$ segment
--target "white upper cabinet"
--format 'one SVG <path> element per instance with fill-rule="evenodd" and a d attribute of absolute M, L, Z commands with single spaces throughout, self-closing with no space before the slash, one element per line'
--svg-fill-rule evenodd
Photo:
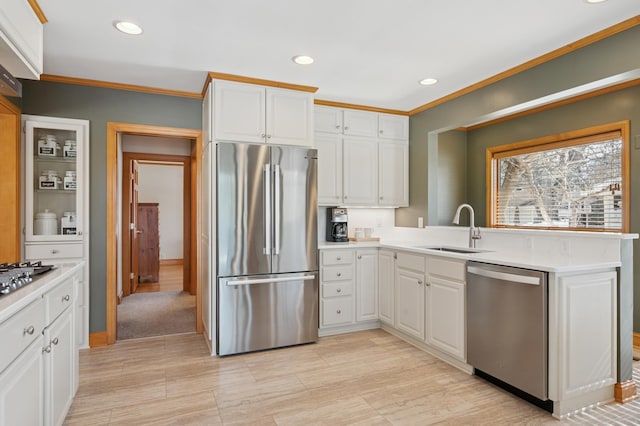
<path fill-rule="evenodd" d="M 343 112 L 341 109 L 330 107 L 316 106 L 314 110 L 314 121 L 315 131 L 319 132 L 337 134 L 341 134 L 343 131 Z"/>
<path fill-rule="evenodd" d="M 317 169 L 318 204 L 322 205 L 334 205 L 342 203 L 343 179 L 343 172 L 342 137 L 334 134 L 323 134 L 319 133 L 315 135 L 314 146 L 317 151 L 318 162 L 323 166 Z"/>
<path fill-rule="evenodd" d="M 344 187 L 343 200 L 345 205 L 359 205 L 368 206 L 377 204 L 377 142 L 368 139 L 354 138 L 344 138 L 343 145 L 344 177 Z"/>
<path fill-rule="evenodd" d="M 408 139 L 409 131 L 409 123 L 408 116 L 404 116 L 392 114 L 378 114 L 378 138 L 404 140 Z"/>
<path fill-rule="evenodd" d="M 27 0 L 13 0 L 0 2 L 0 63 L 15 77 L 30 79 L 39 79 L 43 69 L 43 26 Z"/>
<path fill-rule="evenodd" d="M 378 187 L 379 195 L 378 204 L 381 206 L 408 206 L 408 145 L 404 144 L 385 142 L 380 142 L 378 146 L 379 152 Z"/>
<path fill-rule="evenodd" d="M 311 145 L 313 137 L 313 95 L 307 92 L 267 87 L 257 85 L 225 81 L 214 81 L 213 131 L 214 139 L 220 141 L 264 143 L 307 146 Z"/>
<path fill-rule="evenodd" d="M 377 137 L 378 131 L 378 114 L 372 112 L 356 110 L 345 109 L 343 113 L 343 133 L 350 136 Z"/>

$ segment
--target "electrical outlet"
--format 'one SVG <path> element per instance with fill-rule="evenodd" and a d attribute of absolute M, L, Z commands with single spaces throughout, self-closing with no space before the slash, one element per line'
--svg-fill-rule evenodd
<path fill-rule="evenodd" d="M 424 226 L 423 217 L 418 217 L 418 228 L 423 228 Z"/>
<path fill-rule="evenodd" d="M 635 135 L 634 138 L 634 148 L 636 149 L 640 149 L 640 135 Z"/>

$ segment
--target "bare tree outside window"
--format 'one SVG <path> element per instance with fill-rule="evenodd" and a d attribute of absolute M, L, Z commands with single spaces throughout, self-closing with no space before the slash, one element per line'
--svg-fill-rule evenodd
<path fill-rule="evenodd" d="M 493 225 L 505 227 L 556 228 L 619 231 L 623 230 L 625 222 L 623 202 L 626 189 L 623 175 L 624 153 L 624 141 L 620 131 L 567 140 L 499 152 L 493 156 L 494 178 L 493 201 Z"/>

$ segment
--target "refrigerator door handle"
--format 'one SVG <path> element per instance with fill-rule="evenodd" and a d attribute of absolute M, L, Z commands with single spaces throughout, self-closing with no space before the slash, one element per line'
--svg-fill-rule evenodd
<path fill-rule="evenodd" d="M 281 204 L 281 192 L 280 183 L 281 185 L 280 165 L 276 164 L 274 167 L 274 219 L 275 226 L 274 235 L 274 254 L 276 255 L 280 254 L 280 238 Z"/>
<path fill-rule="evenodd" d="M 226 282 L 226 286 L 231 286 L 250 285 L 257 284 L 274 283 L 281 282 L 302 281 L 306 281 L 315 279 L 315 275 L 308 275 L 304 276 L 289 277 L 275 278 L 248 279 L 231 280 Z"/>
<path fill-rule="evenodd" d="M 267 255 L 271 255 L 271 250 L 272 246 L 271 241 L 271 229 L 270 225 L 271 221 L 271 212 L 272 208 L 271 203 L 271 172 L 270 165 L 266 164 L 263 169 L 264 179 L 263 193 L 264 201 L 264 241 L 263 254 Z"/>

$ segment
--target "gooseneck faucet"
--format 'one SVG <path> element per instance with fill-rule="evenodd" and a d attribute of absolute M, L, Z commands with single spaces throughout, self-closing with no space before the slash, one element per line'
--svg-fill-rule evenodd
<path fill-rule="evenodd" d="M 469 243 L 469 248 L 476 248 L 476 240 L 481 239 L 480 229 L 475 227 L 474 218 L 474 211 L 472 206 L 468 204 L 462 204 L 458 206 L 452 222 L 454 224 L 459 224 L 460 215 L 461 209 L 465 208 L 469 209 L 470 215 Z"/>

